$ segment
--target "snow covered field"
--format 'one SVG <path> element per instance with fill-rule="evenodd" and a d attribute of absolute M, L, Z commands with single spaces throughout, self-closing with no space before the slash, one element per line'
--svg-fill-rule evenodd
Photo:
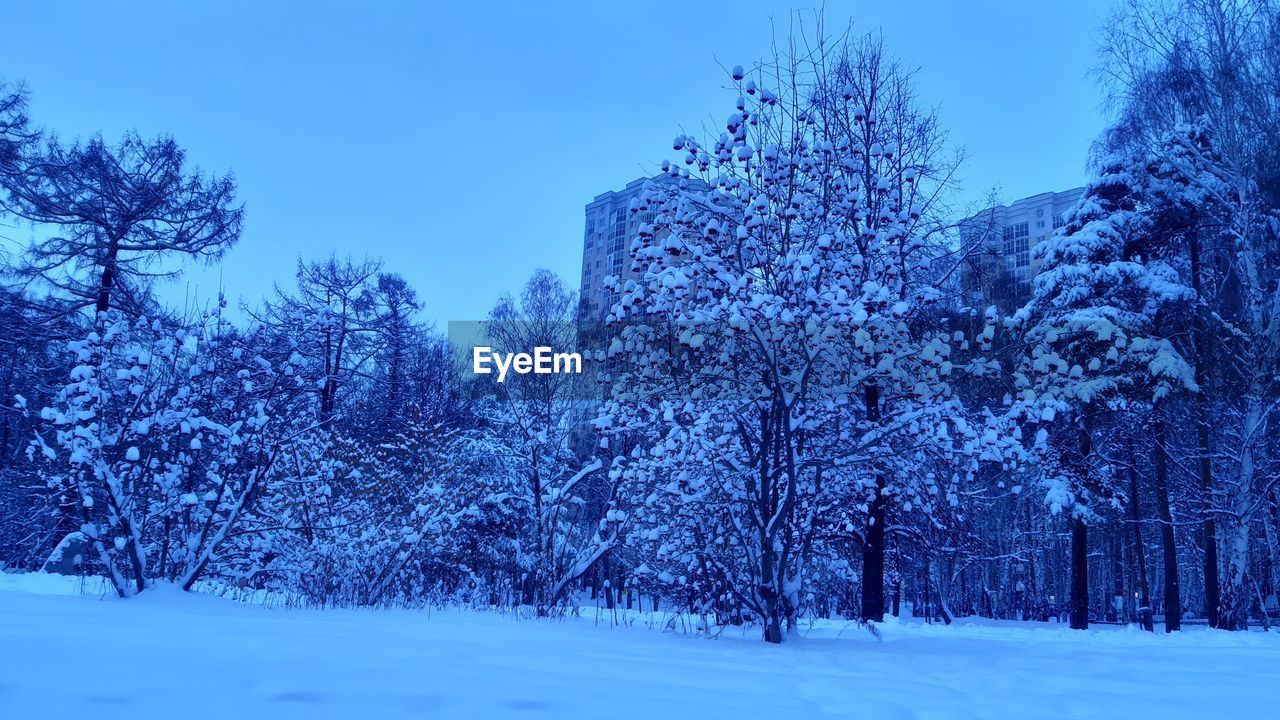
<path fill-rule="evenodd" d="M 79 586 L 56 576 L 0 575 L 0 718 L 645 718 L 1037 718 L 1189 718 L 1274 717 L 1280 710 L 1280 633 L 1227 634 L 1195 629 L 1170 637 L 1111 627 L 1080 634 L 1044 624 L 963 623 L 950 628 L 895 621 L 883 626 L 883 642 L 845 623 L 818 624 L 780 647 L 759 643 L 756 631 L 731 630 L 715 640 L 651 630 L 643 617 L 626 626 L 597 625 L 594 610 L 566 621 L 528 621 L 505 615 L 462 612 L 272 610 L 160 587 L 128 602 L 74 594 Z"/>

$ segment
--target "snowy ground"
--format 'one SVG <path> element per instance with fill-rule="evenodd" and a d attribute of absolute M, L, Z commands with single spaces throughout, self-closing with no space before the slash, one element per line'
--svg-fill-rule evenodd
<path fill-rule="evenodd" d="M 762 645 L 753 631 L 729 631 L 716 640 L 652 630 L 641 617 L 629 626 L 597 625 L 594 610 L 581 619 L 558 621 L 517 620 L 514 616 L 468 612 L 313 611 L 270 609 L 161 588 L 127 602 L 73 594 L 82 588 L 60 577 L 0 575 L 0 718 L 606 718 L 949 718 L 1207 718 L 1280 716 L 1280 633 L 1225 634 L 1199 629 L 1168 637 L 1112 627 L 1078 634 L 1051 625 L 964 623 L 950 627 L 888 622 L 879 643 L 864 630 L 838 623 L 820 624 L 780 647 Z"/>

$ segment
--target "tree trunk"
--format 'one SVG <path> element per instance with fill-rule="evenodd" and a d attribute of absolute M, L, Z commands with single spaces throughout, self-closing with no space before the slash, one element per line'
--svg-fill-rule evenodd
<path fill-rule="evenodd" d="M 1144 630 L 1154 632 L 1153 615 L 1150 598 L 1150 594 L 1142 532 L 1142 518 L 1140 509 L 1138 475 L 1136 464 L 1136 455 L 1133 449 L 1132 441 L 1130 441 L 1129 449 L 1130 501 L 1131 519 L 1133 527 L 1134 545 L 1134 561 L 1137 568 L 1139 592 L 1140 596 L 1137 612 L 1140 623 Z"/>
<path fill-rule="evenodd" d="M 950 593 L 950 562 L 943 559 L 938 559 L 929 564 L 936 567 L 936 572 L 932 572 L 937 589 L 939 614 L 945 625 L 951 625 L 953 618 L 952 613 L 949 607 L 948 600 Z"/>
<path fill-rule="evenodd" d="M 1157 503 L 1161 526 L 1162 561 L 1164 566 L 1163 585 L 1165 608 L 1165 632 L 1180 631 L 1182 610 L 1175 534 L 1169 494 L 1168 461 L 1166 445 L 1166 431 L 1163 417 L 1157 417 L 1153 427 Z"/>
<path fill-rule="evenodd" d="M 1221 625 L 1219 610 L 1221 605 L 1216 521 L 1210 512 L 1204 518 L 1202 524 L 1202 534 L 1204 549 L 1203 571 L 1205 602 L 1205 616 L 1210 627 L 1217 628 Z M 1212 503 L 1212 478 L 1211 459 L 1209 455 L 1209 436 L 1207 424 L 1202 419 L 1199 423 L 1198 435 L 1200 458 L 1200 469 L 1201 487 L 1208 502 Z"/>
<path fill-rule="evenodd" d="M 875 490 L 869 506 L 866 538 L 863 548 L 862 620 L 867 621 L 882 622 L 885 614 L 884 585 L 886 504 L 884 496 L 886 482 L 882 473 L 877 472 L 875 479 Z M 865 406 L 869 423 L 879 423 L 880 417 L 878 387 L 870 383 L 865 390 Z"/>
<path fill-rule="evenodd" d="M 1280 572 L 1280 535 L 1277 530 L 1276 514 L 1277 504 L 1276 494 L 1274 490 L 1268 508 L 1263 509 L 1263 527 L 1268 551 L 1269 565 L 1269 571 L 1265 582 L 1271 593 L 1275 593 L 1278 576 Z M 1260 607 L 1265 628 L 1269 629 L 1270 620 L 1265 596 L 1260 599 Z"/>
<path fill-rule="evenodd" d="M 767 542 L 762 542 L 761 565 L 761 583 L 758 590 L 765 611 L 763 640 L 770 643 L 781 643 L 783 623 L 782 600 L 777 589 L 780 585 L 774 576 L 776 565 L 776 559 L 772 544 Z"/>
<path fill-rule="evenodd" d="M 901 603 L 902 584 L 900 575 L 897 575 L 895 581 L 891 614 L 895 617 L 900 617 Z"/>
<path fill-rule="evenodd" d="M 886 510 L 883 495 L 885 483 L 882 475 L 877 475 L 875 495 L 869 507 L 869 514 L 863 556 L 862 618 L 867 621 L 882 622 L 885 614 L 884 585 L 885 531 Z"/>
<path fill-rule="evenodd" d="M 1071 517 L 1071 573 L 1070 596 L 1070 628 L 1083 630 L 1088 628 L 1089 601 L 1088 590 L 1088 525 L 1078 514 Z"/>
<path fill-rule="evenodd" d="M 927 567 L 929 563 L 927 552 L 926 553 L 925 562 L 926 568 L 923 574 L 923 581 L 921 584 L 923 589 L 922 608 L 923 613 L 926 623 L 931 623 L 933 615 L 930 603 L 930 597 L 929 590 L 931 583 L 930 574 Z"/>
<path fill-rule="evenodd" d="M 1221 601 L 1218 623 L 1218 629 L 1230 631 L 1246 630 L 1248 626 L 1249 597 L 1246 582 L 1246 575 L 1249 550 L 1249 525 L 1233 517 L 1228 523 L 1224 535 L 1224 544 L 1226 551 L 1226 578 L 1222 584 Z"/>
<path fill-rule="evenodd" d="M 604 596 L 606 600 L 606 608 L 610 610 L 615 609 L 615 597 L 612 587 L 612 564 L 610 558 L 612 553 L 606 553 L 603 558 L 602 566 L 601 570 L 604 578 L 603 589 Z"/>
<path fill-rule="evenodd" d="M 1192 335 L 1194 346 L 1194 378 L 1199 390 L 1193 400 L 1196 416 L 1200 482 L 1205 502 L 1211 506 L 1202 521 L 1204 552 L 1203 572 L 1205 596 L 1205 613 L 1209 626 L 1215 628 L 1219 627 L 1220 589 L 1216 523 L 1212 514 L 1214 494 L 1209 426 L 1204 403 L 1204 395 L 1206 391 L 1206 357 L 1208 346 L 1204 323 L 1199 311 L 1192 316 Z M 1199 239 L 1193 231 L 1189 236 L 1189 254 L 1192 288 L 1198 300 L 1203 301 L 1201 277 L 1201 264 Z"/>
<path fill-rule="evenodd" d="M 535 571 L 531 569 L 522 574 L 520 583 L 521 593 L 521 604 L 525 606 L 535 606 Z"/>
<path fill-rule="evenodd" d="M 1082 508 L 1073 509 L 1071 520 L 1071 566 L 1070 589 L 1070 628 L 1075 629 L 1088 629 L 1089 598 L 1088 571 L 1088 529 Z M 1090 472 L 1089 460 L 1092 456 L 1092 442 L 1085 415 L 1081 420 L 1078 429 L 1080 460 L 1075 471 L 1081 475 L 1076 480 L 1081 484 L 1085 483 Z"/>
<path fill-rule="evenodd" d="M 111 294 L 114 286 L 117 271 L 118 243 L 114 239 L 110 244 L 104 262 L 95 304 L 96 313 L 103 313 L 110 309 Z"/>
<path fill-rule="evenodd" d="M 1227 516 L 1223 537 L 1226 553 L 1226 577 L 1223 583 L 1218 627 L 1225 630 L 1246 630 L 1248 625 L 1249 599 L 1246 580 L 1250 540 L 1250 527 L 1255 498 L 1253 490 L 1256 470 L 1255 443 L 1263 426 L 1263 410 L 1259 383 L 1254 383 L 1245 400 L 1245 415 L 1238 476 L 1233 493 L 1231 514 Z"/>

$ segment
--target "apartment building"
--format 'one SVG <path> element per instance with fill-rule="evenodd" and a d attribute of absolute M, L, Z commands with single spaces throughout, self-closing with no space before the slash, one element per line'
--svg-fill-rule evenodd
<path fill-rule="evenodd" d="M 1039 270 L 1039 261 L 1032 257 L 1031 249 L 1051 236 L 1054 231 L 1064 225 L 1066 212 L 1075 206 L 1084 191 L 1083 186 L 1058 192 L 1046 192 L 1017 200 L 1007 205 L 992 208 L 960 221 L 960 231 L 966 245 L 978 248 L 961 268 L 961 280 L 965 304 L 977 307 L 994 304 L 1006 311 L 1014 309 L 1030 298 L 1031 280 Z"/>
<path fill-rule="evenodd" d="M 585 227 L 580 298 L 585 316 L 594 319 L 603 318 L 617 298 L 604 287 L 604 278 L 611 275 L 625 278 L 631 274 L 629 253 L 630 241 L 636 232 L 640 219 L 629 212 L 630 203 L 641 195 L 648 178 L 637 178 L 619 190 L 605 192 L 596 196 L 585 208 Z"/>

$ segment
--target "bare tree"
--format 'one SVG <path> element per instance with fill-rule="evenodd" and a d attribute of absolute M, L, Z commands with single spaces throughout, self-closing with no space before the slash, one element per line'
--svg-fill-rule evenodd
<path fill-rule="evenodd" d="M 37 139 L 38 134 L 29 127 L 29 120 L 26 114 L 27 94 L 24 86 L 10 87 L 0 81 L 0 177 L 10 174 L 15 174 L 18 170 L 18 161 L 27 146 Z"/>
<path fill-rule="evenodd" d="M 299 260 L 297 270 L 297 290 L 294 295 L 277 288 L 277 298 L 253 314 L 256 319 L 272 329 L 274 335 L 283 342 L 281 349 L 285 356 L 295 352 L 308 359 L 307 372 L 315 384 L 321 416 L 327 426 L 340 411 L 339 398 L 358 377 L 366 377 L 378 349 L 375 315 L 374 282 L 381 268 L 381 262 L 369 259 L 357 261 L 332 256 L 320 261 L 306 262 Z"/>
<path fill-rule="evenodd" d="M 413 316 L 420 308 L 416 292 L 398 273 L 379 273 L 373 292 L 377 316 L 375 322 L 381 348 L 381 411 L 389 426 L 397 428 L 406 418 L 408 408 L 407 367 L 417 331 Z"/>
<path fill-rule="evenodd" d="M 99 312 L 137 300 L 136 289 L 149 278 L 174 274 L 181 269 L 170 261 L 187 257 L 215 262 L 238 240 L 244 210 L 235 204 L 235 182 L 230 176 L 208 177 L 187 167 L 185 153 L 170 136 L 148 141 L 129 131 L 117 145 L 109 146 L 98 136 L 66 146 L 53 137 L 37 151 L 26 152 L 6 162 L 18 167 L 1 175 L 0 208 L 33 223 L 50 226 L 52 233 L 31 247 L 23 273 L 40 278 L 76 299 L 79 307 L 92 305 Z"/>

